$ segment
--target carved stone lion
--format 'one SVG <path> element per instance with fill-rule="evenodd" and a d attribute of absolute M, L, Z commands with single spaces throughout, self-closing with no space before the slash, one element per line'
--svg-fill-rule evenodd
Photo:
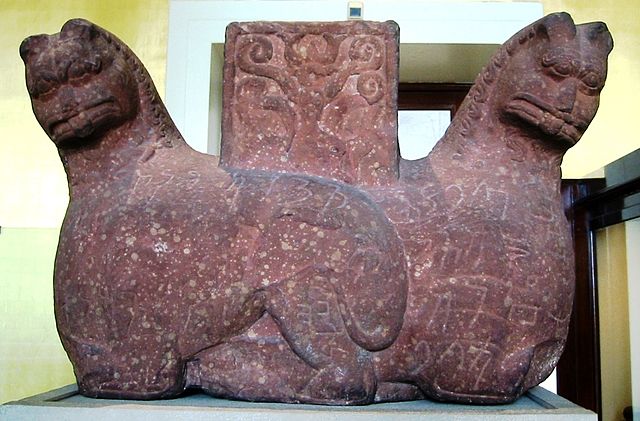
<path fill-rule="evenodd" d="M 574 290 L 573 247 L 560 200 L 560 162 L 565 151 L 577 142 L 595 114 L 612 41 L 604 23 L 574 25 L 568 14 L 553 14 L 520 31 L 501 48 L 481 74 L 445 136 L 426 159 L 400 162 L 400 177 L 388 186 L 362 186 L 311 175 L 219 166 L 217 158 L 196 152 L 187 146 L 171 120 L 142 64 L 118 38 L 89 22 L 77 19 L 66 23 L 59 34 L 29 37 L 20 48 L 35 117 L 57 146 L 68 177 L 71 201 L 61 231 L 54 276 L 55 310 L 59 334 L 74 367 L 80 391 L 87 396 L 135 399 L 169 398 L 195 387 L 215 396 L 258 401 L 352 404 L 425 398 L 474 403 L 510 403 L 553 371 L 565 343 Z"/>

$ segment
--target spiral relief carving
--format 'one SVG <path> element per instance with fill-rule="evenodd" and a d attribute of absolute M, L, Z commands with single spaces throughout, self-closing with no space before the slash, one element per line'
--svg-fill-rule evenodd
<path fill-rule="evenodd" d="M 357 86 L 358 93 L 359 93 L 365 98 L 369 105 L 371 105 L 379 101 L 385 95 L 385 82 L 382 76 L 376 72 L 367 72 L 360 75 L 358 79 Z"/>
<path fill-rule="evenodd" d="M 349 57 L 356 62 L 364 64 L 366 69 L 377 70 L 382 66 L 385 50 L 384 46 L 379 38 L 368 36 L 355 39 L 349 51 Z"/>
<path fill-rule="evenodd" d="M 242 49 L 241 56 L 246 60 L 256 63 L 266 63 L 270 61 L 273 55 L 273 46 L 271 40 L 264 36 L 259 36 L 255 37 L 252 37 L 247 40 L 247 45 Z"/>
<path fill-rule="evenodd" d="M 277 64 L 271 64 L 274 54 L 274 46 L 272 41 L 269 37 L 261 35 L 251 35 L 240 40 L 237 57 L 237 64 L 240 69 L 248 74 L 265 77 L 274 80 L 284 92 L 288 96 L 293 95 L 298 89 L 296 81 L 288 75 L 287 71 Z"/>

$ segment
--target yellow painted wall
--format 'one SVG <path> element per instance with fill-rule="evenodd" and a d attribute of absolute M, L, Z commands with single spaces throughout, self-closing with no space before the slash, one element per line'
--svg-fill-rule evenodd
<path fill-rule="evenodd" d="M 623 419 L 622 412 L 624 408 L 632 405 L 631 362 L 630 352 L 629 309 L 625 223 L 621 223 L 616 225 L 599 230 L 596 234 L 596 253 L 598 285 L 601 380 L 602 404 L 602 421 L 617 421 Z"/>
<path fill-rule="evenodd" d="M 0 404 L 74 382 L 71 367 L 57 337 L 53 315 L 52 290 L 53 262 L 59 229 L 68 199 L 65 175 L 54 146 L 38 125 L 32 113 L 24 82 L 24 69 L 18 53 L 19 44 L 27 35 L 58 32 L 63 23 L 74 17 L 86 18 L 108 29 L 132 47 L 145 64 L 163 96 L 168 28 L 168 0 L 111 0 L 107 1 L 65 0 L 48 1 L 0 0 L 0 227 L 0 369 Z"/>
<path fill-rule="evenodd" d="M 55 227 L 59 225 L 66 208 L 67 199 L 66 180 L 55 147 L 35 121 L 30 106 L 24 80 L 24 68 L 18 53 L 18 47 L 26 36 L 39 33 L 56 33 L 69 18 L 80 17 L 88 19 L 110 30 L 131 47 L 143 61 L 157 85 L 160 95 L 164 94 L 167 37 L 168 29 L 168 0 L 117 0 L 101 1 L 71 0 L 44 0 L 36 1 L 14 0 L 1 0 L 0 5 L 0 140 L 0 191 L 2 195 L 2 205 L 0 209 L 0 225 L 14 227 Z"/>
<path fill-rule="evenodd" d="M 0 403 L 42 391 L 74 381 L 69 367 L 55 334 L 51 296 L 51 277 L 53 258 L 58 229 L 67 203 L 66 181 L 54 147 L 34 119 L 24 84 L 23 67 L 18 54 L 18 47 L 23 38 L 31 34 L 57 32 L 65 21 L 74 17 L 84 17 L 110 30 L 132 47 L 146 65 L 162 96 L 164 87 L 168 22 L 168 0 L 120 0 L 98 1 L 76 0 L 0 0 L 0 225 L 2 229 L 0 236 Z M 600 20 L 607 22 L 617 44 L 611 56 L 609 78 L 602 99 L 600 112 L 582 141 L 568 155 L 563 166 L 566 177 L 582 176 L 639 147 L 640 141 L 633 126 L 638 109 L 636 102 L 640 95 L 640 8 L 637 0 L 542 0 L 546 12 L 565 10 L 571 13 L 577 22 Z"/>
<path fill-rule="evenodd" d="M 640 110 L 640 0 L 542 0 L 545 14 L 560 11 L 568 11 L 576 23 L 581 23 L 600 20 L 605 22 L 613 36 L 615 46 L 609 57 L 609 69 L 607 82 L 601 96 L 600 108 L 593 122 L 579 143 L 566 154 L 563 166 L 563 175 L 567 178 L 576 178 L 584 176 L 633 151 L 640 148 L 640 137 L 636 124 Z"/>
<path fill-rule="evenodd" d="M 22 397 L 74 382 L 71 366 L 57 336 L 53 314 L 53 296 L 52 279 L 53 263 L 59 230 L 55 228 L 3 228 L 0 237 L 0 301 L 0 402 Z"/>

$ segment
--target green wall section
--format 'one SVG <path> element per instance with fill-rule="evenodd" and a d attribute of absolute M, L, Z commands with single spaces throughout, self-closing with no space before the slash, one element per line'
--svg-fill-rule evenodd
<path fill-rule="evenodd" d="M 0 403 L 17 399 L 53 388 L 74 382 L 71 366 L 57 336 L 53 311 L 53 265 L 58 238 L 59 230 L 50 228 L 2 228 L 0 236 L 0 334 L 2 339 L 0 343 Z"/>

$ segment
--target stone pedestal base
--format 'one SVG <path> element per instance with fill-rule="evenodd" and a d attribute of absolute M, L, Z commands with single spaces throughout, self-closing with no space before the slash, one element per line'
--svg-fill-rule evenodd
<path fill-rule="evenodd" d="M 489 420 L 519 421 L 530 420 L 597 421 L 597 415 L 539 387 L 534 388 L 513 404 L 494 406 L 475 406 L 437 403 L 429 401 L 420 401 L 380 404 L 357 407 L 339 407 L 240 402 L 217 399 L 201 394 L 195 394 L 172 400 L 152 401 L 99 400 L 86 398 L 78 394 L 75 384 L 0 406 L 0 420 L 26 420 L 33 421 L 54 419 L 67 421 L 84 420 L 100 421 L 105 420 L 119 421 L 128 419 L 161 421 L 202 420 L 237 421 L 250 419 L 255 421 L 270 420 L 285 420 L 326 421 L 334 419 L 372 421 L 395 419 L 412 420 L 448 421 L 453 419 L 466 421 Z"/>

